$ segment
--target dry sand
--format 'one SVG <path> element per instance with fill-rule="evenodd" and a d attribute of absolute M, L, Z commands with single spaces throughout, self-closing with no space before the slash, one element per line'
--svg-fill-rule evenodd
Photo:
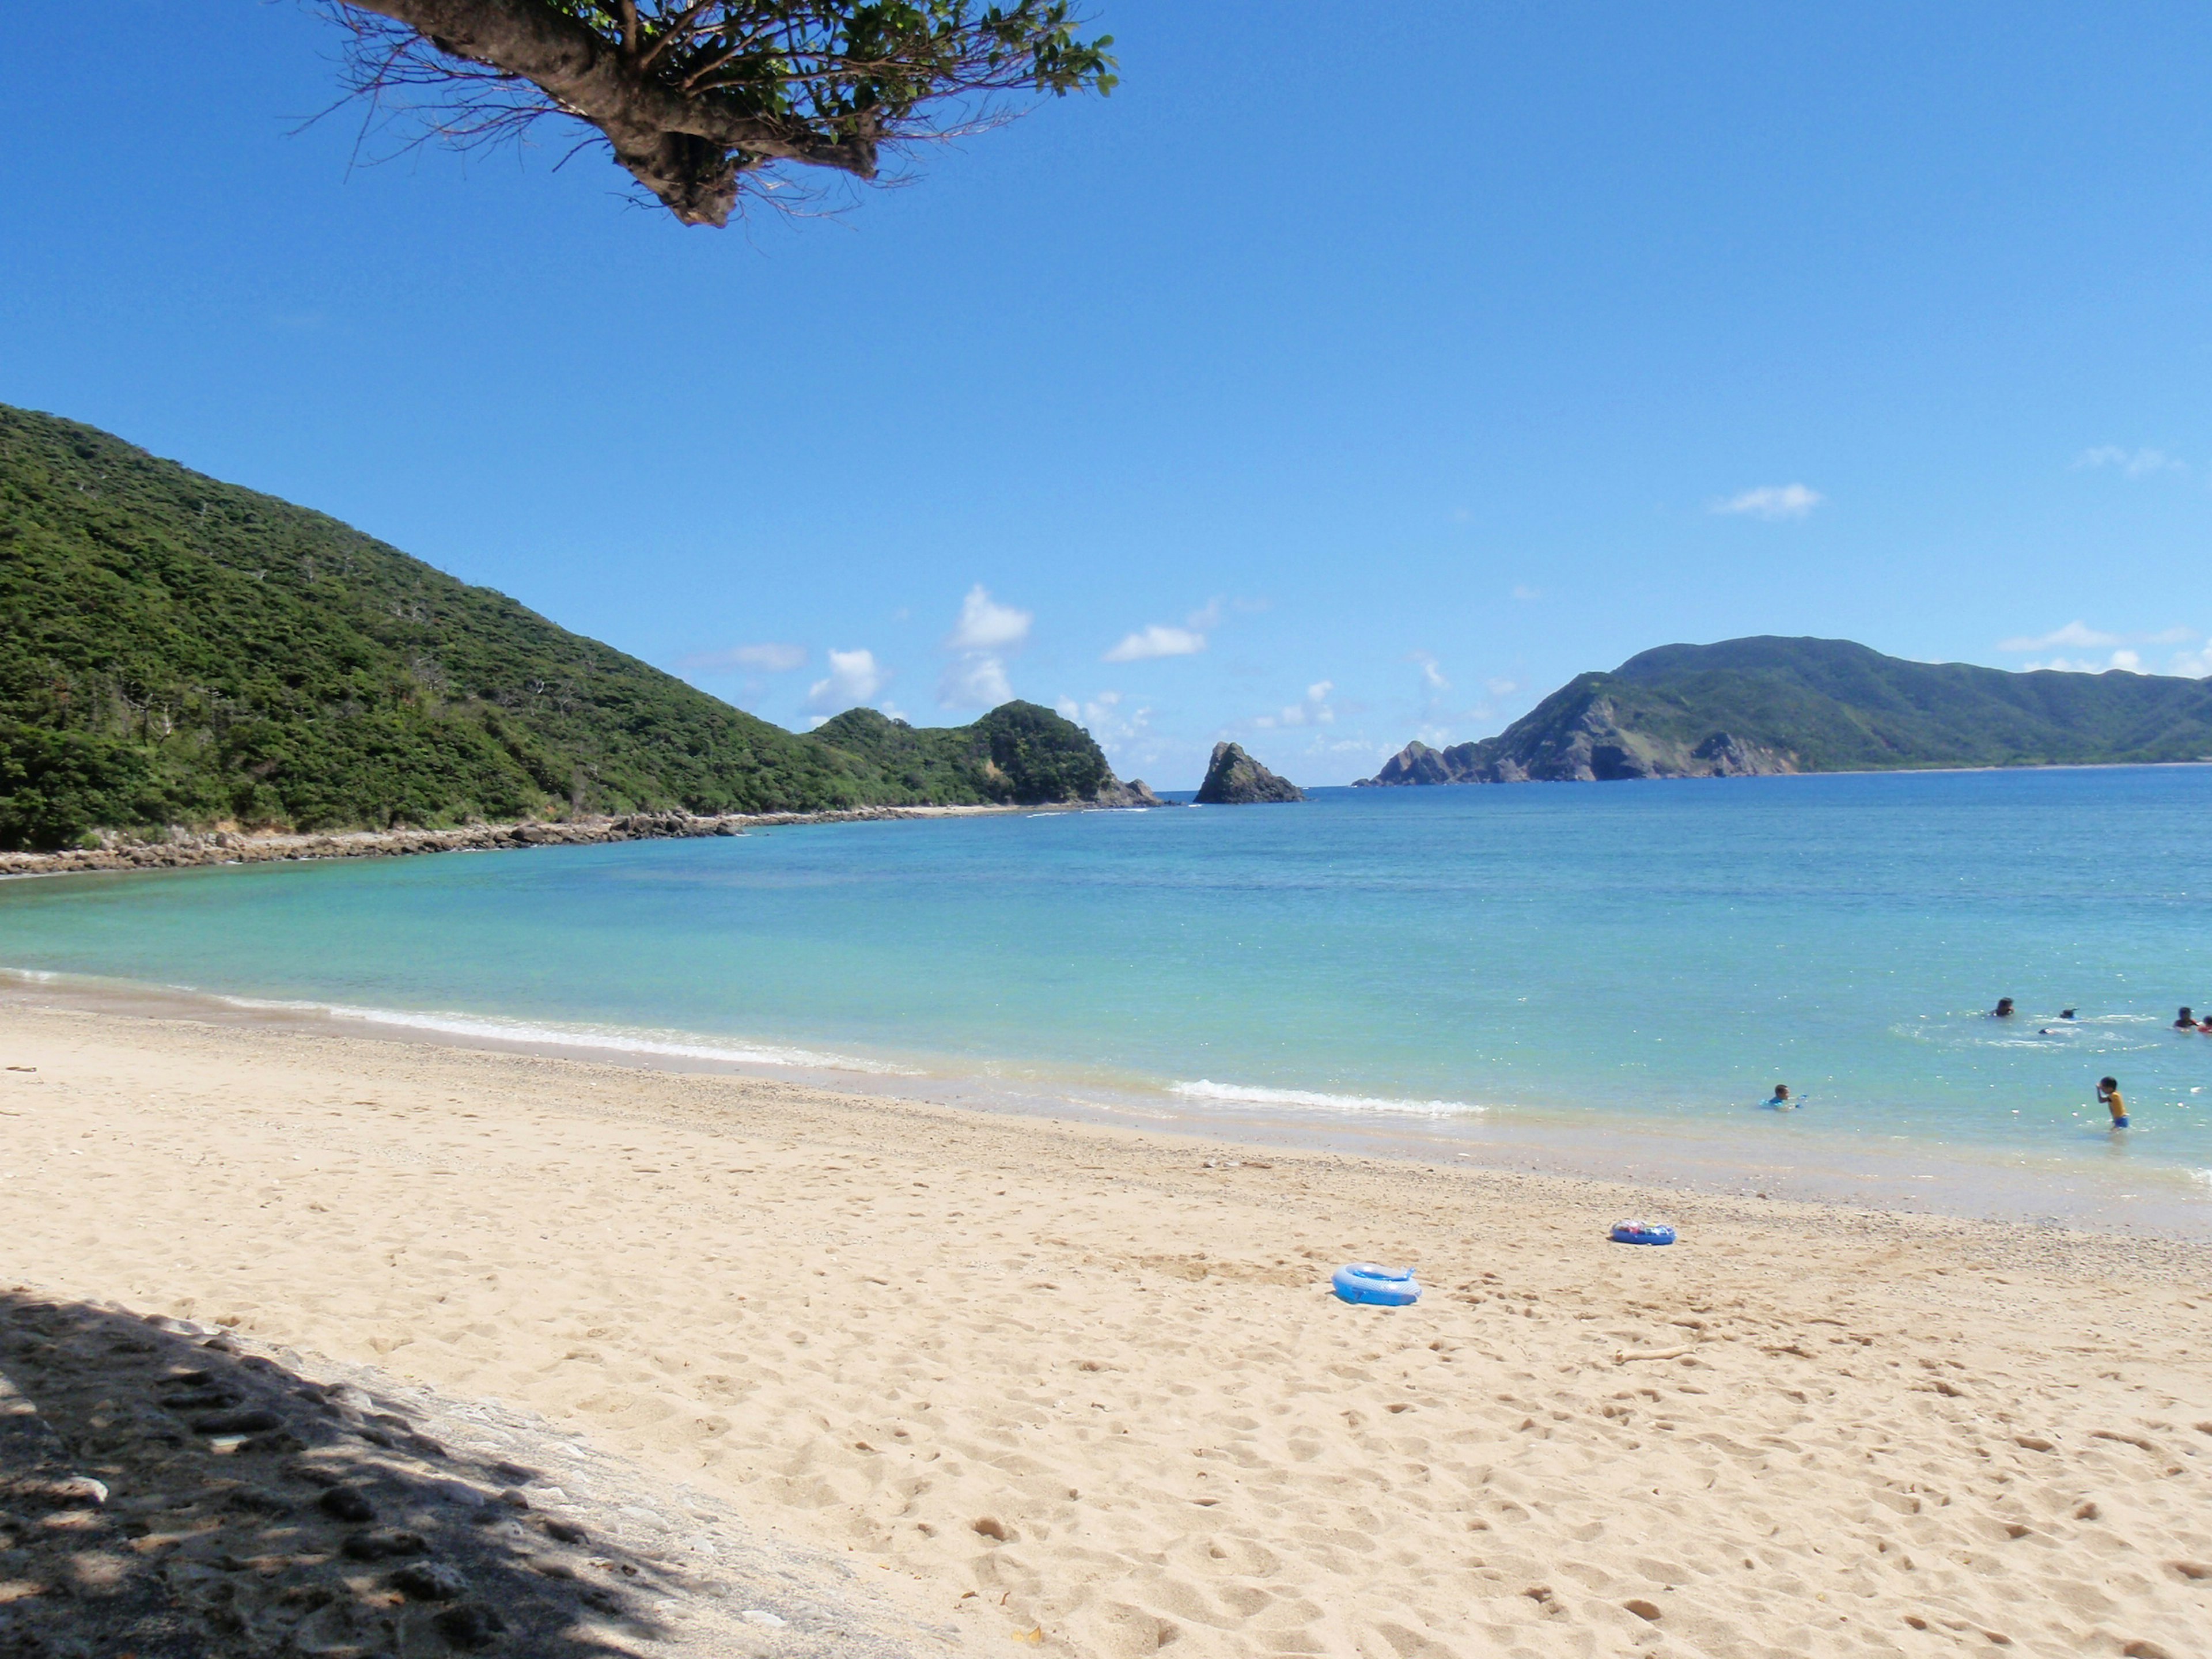
<path fill-rule="evenodd" d="M 512 1401 L 722 1501 L 743 1522 L 840 1553 L 924 1626 L 993 1653 L 1024 1642 L 1081 1655 L 1801 1654 L 1984 1652 L 2189 1656 L 2212 1652 L 2212 1276 L 2198 1248 L 1785 1206 L 1640 1194 L 1589 1183 L 1232 1148 L 708 1077 L 359 1039 L 15 1008 L 1 1017 L 0 1078 L 0 1284 L 213 1322 L 474 1398 Z M 1326 1294 L 1328 1271 L 1352 1257 L 1410 1262 L 1430 1289 L 1411 1310 L 1354 1310 Z M 1671 1250 L 1609 1246 L 1605 1224 L 1661 1202 L 1684 1227 Z"/>

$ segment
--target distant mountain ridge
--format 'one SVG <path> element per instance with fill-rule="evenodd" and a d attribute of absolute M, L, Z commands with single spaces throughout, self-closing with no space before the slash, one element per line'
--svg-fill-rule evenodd
<path fill-rule="evenodd" d="M 915 729 L 862 708 L 805 735 L 781 730 L 605 645 L 565 630 L 495 591 L 470 586 L 325 515 L 197 474 L 90 427 L 0 404 L 0 849 L 70 847 L 96 830 L 423 828 L 599 813 L 815 811 L 885 805 L 1142 802 L 1150 793 L 1119 783 L 1091 735 L 1049 709 L 1009 702 L 964 728 Z"/>
<path fill-rule="evenodd" d="M 1849 641 L 1756 635 L 1707 645 L 1670 644 L 1637 654 L 1612 672 L 1580 674 L 1496 737 L 1438 749 L 1415 740 L 1362 784 L 1374 786 L 1624 779 L 1972 767 L 2139 763 L 2212 760 L 2212 681 L 2125 673 L 2014 672 L 1963 664 L 1927 664 L 1896 659 Z"/>

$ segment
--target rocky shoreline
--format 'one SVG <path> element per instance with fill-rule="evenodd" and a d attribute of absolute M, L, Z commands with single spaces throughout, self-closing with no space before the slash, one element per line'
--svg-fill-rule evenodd
<path fill-rule="evenodd" d="M 160 841 L 116 835 L 105 837 L 100 847 L 46 853 L 0 851 L 0 877 L 154 869 L 306 860 L 392 857 L 460 851 L 485 851 L 737 835 L 758 827 L 948 817 L 1046 809 L 990 805 L 876 807 L 809 813 L 696 815 L 675 811 L 455 827 L 321 833 L 176 832 Z"/>

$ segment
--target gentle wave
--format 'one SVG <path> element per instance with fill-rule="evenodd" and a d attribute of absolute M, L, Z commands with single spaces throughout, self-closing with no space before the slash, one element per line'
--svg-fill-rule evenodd
<path fill-rule="evenodd" d="M 1188 1098 L 1239 1104 L 1293 1107 L 1353 1112 L 1387 1112 L 1435 1116 L 1480 1113 L 1487 1108 L 1461 1102 L 1358 1096 L 1216 1083 L 1203 1079 L 1171 1084 L 1170 1092 Z"/>
<path fill-rule="evenodd" d="M 315 1002 L 220 996 L 214 1000 L 240 1008 L 316 1014 L 331 1018 L 397 1026 L 471 1038 L 611 1051 L 728 1063 L 897 1076 L 922 1075 L 911 1069 L 847 1055 L 793 1048 L 704 1043 L 679 1033 L 587 1025 L 574 1026 L 504 1020 L 450 1012 L 422 1013 Z"/>

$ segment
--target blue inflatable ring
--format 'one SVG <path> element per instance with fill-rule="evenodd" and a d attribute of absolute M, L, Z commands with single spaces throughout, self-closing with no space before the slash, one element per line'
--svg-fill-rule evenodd
<path fill-rule="evenodd" d="M 1352 1263 L 1339 1268 L 1333 1276 L 1334 1294 L 1348 1304 L 1402 1307 L 1417 1302 L 1422 1291 L 1411 1270 L 1383 1267 L 1370 1263 Z"/>
<path fill-rule="evenodd" d="M 1611 1229 L 1610 1237 L 1613 1242 L 1637 1245 L 1670 1245 L 1676 1242 L 1675 1229 L 1666 1224 L 1621 1221 Z"/>

